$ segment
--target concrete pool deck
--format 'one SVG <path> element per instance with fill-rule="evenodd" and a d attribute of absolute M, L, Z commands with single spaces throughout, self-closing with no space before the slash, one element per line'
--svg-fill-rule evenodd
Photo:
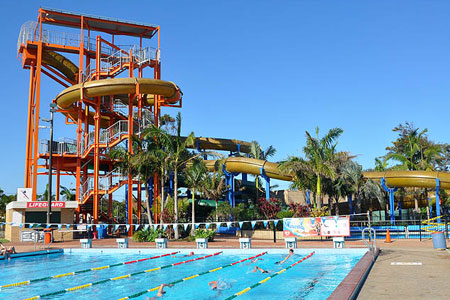
<path fill-rule="evenodd" d="M 357 299 L 446 299 L 450 294 L 450 286 L 448 282 L 450 275 L 450 252 L 443 250 L 434 250 L 431 239 L 421 240 L 400 240 L 387 244 L 381 240 L 377 240 L 377 246 L 381 251 L 360 292 Z M 209 243 L 209 248 L 216 249 L 228 249 L 239 248 L 239 240 L 235 237 L 227 237 L 217 236 L 215 241 Z M 252 240 L 252 248 L 285 248 L 284 240 L 278 240 L 276 244 L 271 240 Z M 320 241 L 298 241 L 298 248 L 332 248 L 332 241 Z M 102 240 L 93 240 L 93 248 L 117 248 L 116 239 L 104 239 Z M 195 242 L 177 241 L 169 241 L 168 248 L 196 248 Z M 80 241 L 59 242 L 52 244 L 50 248 L 80 248 Z M 34 251 L 34 243 L 8 243 L 7 245 L 14 245 L 18 252 Z M 362 240 L 344 242 L 346 248 L 366 248 Z M 137 243 L 130 241 L 129 248 L 155 248 L 155 243 Z M 411 263 L 421 263 L 421 265 Z M 393 265 L 390 263 L 398 263 Z"/>

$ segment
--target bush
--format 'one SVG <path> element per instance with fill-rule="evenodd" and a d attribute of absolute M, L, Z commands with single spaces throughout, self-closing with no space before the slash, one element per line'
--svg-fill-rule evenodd
<path fill-rule="evenodd" d="M 328 210 L 327 206 L 322 206 L 322 208 L 321 209 L 317 208 L 312 208 L 310 213 L 310 217 L 319 217 L 328 216 Z"/>
<path fill-rule="evenodd" d="M 147 230 L 140 230 L 134 233 L 133 238 L 134 241 L 139 242 L 154 242 L 156 238 L 165 237 L 166 237 L 166 233 L 161 229 L 157 229 L 155 230 L 150 228 Z"/>
<path fill-rule="evenodd" d="M 276 198 L 269 198 L 271 199 L 267 200 L 264 198 L 260 198 L 259 197 L 258 202 L 259 209 L 266 219 L 272 219 L 276 217 L 277 213 L 281 211 L 281 200 Z"/>
<path fill-rule="evenodd" d="M 276 216 L 278 219 L 289 218 L 293 217 L 294 215 L 294 211 L 290 210 L 284 210 L 279 212 L 278 212 Z"/>
<path fill-rule="evenodd" d="M 200 238 L 207 238 L 211 243 L 214 239 L 216 232 L 217 231 L 213 230 L 199 228 L 194 231 L 194 235 L 193 239 Z"/>

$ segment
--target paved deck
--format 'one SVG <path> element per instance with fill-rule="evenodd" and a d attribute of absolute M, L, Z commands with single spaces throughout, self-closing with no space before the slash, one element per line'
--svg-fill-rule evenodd
<path fill-rule="evenodd" d="M 448 282 L 450 278 L 450 252 L 443 250 L 434 250 L 428 241 L 423 247 L 385 247 L 381 244 L 382 250 L 365 283 L 358 297 L 358 300 L 387 299 L 450 299 L 450 286 Z M 391 263 L 422 263 L 422 265 L 391 265 Z"/>
<path fill-rule="evenodd" d="M 396 240 L 388 245 L 379 239 L 376 244 L 382 251 L 370 273 L 358 297 L 359 300 L 374 299 L 446 299 L 450 297 L 450 286 L 447 282 L 450 278 L 450 252 L 443 250 L 434 250 L 431 240 L 409 240 Z M 209 242 L 209 248 L 222 249 L 239 248 L 238 238 L 218 236 L 214 242 Z M 252 240 L 252 248 L 285 248 L 284 240 L 278 240 L 276 244 L 271 240 Z M 332 248 L 332 241 L 298 241 L 298 248 Z M 102 240 L 93 240 L 93 248 L 117 248 L 116 239 L 104 239 Z M 169 241 L 168 248 L 196 248 L 195 242 L 177 241 Z M 80 241 L 75 241 L 55 243 L 49 248 L 80 248 Z M 34 243 L 9 243 L 5 245 L 14 245 L 19 252 L 34 251 Z M 130 241 L 129 248 L 155 248 L 155 243 L 137 243 Z M 362 241 L 346 241 L 345 247 L 366 247 Z M 421 262 L 422 266 L 406 265 L 391 265 L 391 262 Z"/>

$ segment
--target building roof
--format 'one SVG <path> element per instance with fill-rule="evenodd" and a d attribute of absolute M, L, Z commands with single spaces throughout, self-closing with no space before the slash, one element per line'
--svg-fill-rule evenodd
<path fill-rule="evenodd" d="M 56 25 L 75 28 L 80 28 L 81 18 L 83 17 L 85 28 L 96 31 L 103 32 L 115 35 L 123 35 L 134 36 L 146 38 L 152 38 L 158 30 L 158 25 L 149 24 L 131 21 L 127 21 L 114 18 L 104 17 L 86 14 L 76 13 L 63 10 L 48 8 L 40 8 L 41 18 L 43 23 Z"/>

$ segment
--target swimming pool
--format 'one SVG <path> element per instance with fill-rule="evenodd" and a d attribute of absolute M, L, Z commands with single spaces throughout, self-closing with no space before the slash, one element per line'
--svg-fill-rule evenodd
<path fill-rule="evenodd" d="M 282 265 L 274 263 L 286 257 L 287 249 L 228 249 L 224 250 L 212 249 L 203 250 L 169 249 L 163 252 L 156 249 L 68 249 L 62 254 L 55 254 L 44 256 L 21 258 L 0 262 L 0 286 L 19 282 L 36 281 L 12 287 L 4 287 L 0 292 L 0 299 L 25 299 L 45 295 L 42 299 L 118 299 L 131 296 L 135 299 L 148 299 L 156 295 L 156 291 L 144 292 L 157 287 L 162 283 L 175 283 L 173 287 L 166 287 L 163 299 L 227 299 L 242 291 L 235 299 L 326 299 L 362 257 L 366 253 L 366 249 L 296 249 L 295 255 Z M 210 281 L 218 281 L 219 290 L 213 290 L 208 287 Z M 314 251 L 313 255 L 284 271 L 282 271 Z M 253 272 L 256 265 L 270 273 Z M 259 261 L 253 262 L 249 259 L 258 255 Z M 194 256 L 184 256 L 193 250 Z M 47 278 L 56 275 L 58 278 Z"/>

